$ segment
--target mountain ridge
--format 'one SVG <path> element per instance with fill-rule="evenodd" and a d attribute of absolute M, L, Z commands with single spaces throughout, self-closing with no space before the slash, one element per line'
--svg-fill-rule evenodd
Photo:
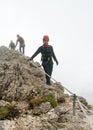
<path fill-rule="evenodd" d="M 76 112 L 74 116 L 73 114 L 73 95 L 66 94 L 64 91 L 64 85 L 63 87 L 61 83 L 54 82 L 53 81 L 51 86 L 46 85 L 45 82 L 45 75 L 43 70 L 38 62 L 30 61 L 28 61 L 28 57 L 22 54 L 17 51 L 11 50 L 5 46 L 1 46 L 0 49 L 0 120 L 0 129 L 3 130 L 34 130 L 79 130 L 77 129 L 84 130 L 89 130 L 91 129 L 88 123 L 84 114 L 81 110 L 79 104 L 75 103 L 75 110 Z M 80 102 L 81 102 L 88 108 L 92 111 L 93 107 L 88 104 L 86 100 L 82 97 L 79 97 Z"/>

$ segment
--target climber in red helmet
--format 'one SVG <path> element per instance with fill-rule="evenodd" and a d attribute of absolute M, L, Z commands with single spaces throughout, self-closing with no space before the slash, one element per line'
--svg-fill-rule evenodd
<path fill-rule="evenodd" d="M 49 36 L 48 35 L 44 35 L 43 38 L 43 40 L 47 40 L 48 43 L 49 40 Z"/>
<path fill-rule="evenodd" d="M 41 57 L 42 65 L 46 74 L 45 73 L 46 79 L 46 83 L 47 85 L 51 85 L 50 77 L 51 77 L 53 69 L 53 58 L 56 63 L 58 66 L 58 62 L 53 50 L 53 47 L 52 46 L 48 44 L 49 40 L 49 36 L 48 35 L 44 35 L 43 38 L 43 45 L 38 48 L 37 50 L 32 56 L 29 60 L 33 60 L 40 52 L 42 56 Z"/>

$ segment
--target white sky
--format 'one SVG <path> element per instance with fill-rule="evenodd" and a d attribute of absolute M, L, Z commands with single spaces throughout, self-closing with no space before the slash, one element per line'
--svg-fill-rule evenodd
<path fill-rule="evenodd" d="M 93 84 L 93 37 L 93 0 L 0 0 L 0 46 L 3 45 L 8 46 L 10 41 L 11 40 L 16 41 L 16 34 L 20 34 L 25 39 L 26 45 L 26 51 L 25 55 L 27 56 L 31 56 L 42 43 L 42 38 L 45 34 L 49 35 L 50 39 L 49 45 L 50 43 L 54 48 L 55 53 L 59 63 L 58 67 L 54 62 L 53 78 L 59 82 L 63 85 L 68 89 L 77 95 L 82 96 L 87 99 L 89 103 L 93 104 L 93 88 L 92 90 Z M 39 55 L 33 60 L 40 62 L 40 57 Z"/>

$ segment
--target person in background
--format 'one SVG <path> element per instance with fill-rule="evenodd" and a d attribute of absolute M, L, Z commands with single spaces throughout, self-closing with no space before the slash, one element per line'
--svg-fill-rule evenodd
<path fill-rule="evenodd" d="M 39 53 L 41 53 L 41 57 L 42 65 L 44 69 L 46 78 L 46 83 L 47 85 L 51 85 L 51 83 L 50 79 L 52 74 L 53 68 L 53 58 L 56 63 L 58 66 L 58 61 L 56 57 L 52 46 L 48 44 L 49 40 L 49 36 L 48 35 L 44 35 L 43 38 L 43 45 L 39 47 L 35 53 L 33 54 L 31 58 L 29 58 L 29 60 L 33 60 Z"/>
<path fill-rule="evenodd" d="M 17 35 L 16 45 L 16 47 L 19 41 L 19 51 L 23 53 L 24 55 L 25 51 L 25 42 L 23 38 L 18 34 Z"/>
<path fill-rule="evenodd" d="M 11 39 L 9 46 L 9 47 L 11 50 L 15 50 L 15 44 Z"/>

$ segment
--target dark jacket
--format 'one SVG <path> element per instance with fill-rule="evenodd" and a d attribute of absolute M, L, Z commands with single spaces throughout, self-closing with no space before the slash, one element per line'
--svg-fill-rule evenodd
<path fill-rule="evenodd" d="M 32 56 L 31 58 L 34 59 L 32 58 L 36 57 L 40 52 L 42 56 L 41 57 L 42 62 L 46 62 L 50 61 L 51 63 L 52 59 L 52 57 L 58 66 L 58 62 L 53 50 L 53 47 L 50 45 L 47 46 L 49 47 L 44 47 L 43 45 L 41 46 L 37 49 L 37 50 Z"/>

